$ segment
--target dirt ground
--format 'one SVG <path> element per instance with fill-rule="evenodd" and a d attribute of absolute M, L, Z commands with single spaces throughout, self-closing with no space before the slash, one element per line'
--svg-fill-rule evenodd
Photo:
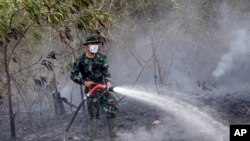
<path fill-rule="evenodd" d="M 186 138 L 184 135 L 186 133 L 180 129 L 174 121 L 172 116 L 163 112 L 155 107 L 139 102 L 129 98 L 125 98 L 120 104 L 120 111 L 118 119 L 118 130 L 122 137 L 121 141 L 127 140 L 131 140 L 131 138 L 137 138 L 135 139 L 144 141 L 152 139 L 162 141 L 168 140 L 175 141 L 189 141 L 200 140 L 193 137 Z M 232 93 L 227 93 L 220 96 L 215 94 L 203 95 L 197 95 L 193 97 L 214 110 L 216 114 L 214 118 L 219 118 L 223 124 L 227 125 L 232 124 L 250 124 L 250 92 L 246 91 L 237 91 Z M 17 134 L 18 138 L 15 140 L 26 141 L 62 141 L 64 136 L 64 130 L 66 126 L 73 114 L 73 112 L 69 112 L 65 115 L 57 119 L 51 116 L 41 115 L 33 113 L 32 114 L 33 119 L 28 119 L 25 113 L 23 113 L 23 118 L 16 118 L 16 124 Z M 81 111 L 72 125 L 68 134 L 68 140 L 71 141 L 78 140 L 85 141 L 89 140 L 89 133 L 88 128 L 89 118 L 87 113 Z M 102 111 L 101 117 L 98 123 L 98 140 L 103 141 L 109 141 L 109 135 L 105 115 Z M 6 141 L 10 140 L 8 117 L 7 115 L 2 115 L 0 121 L 0 141 Z M 155 134 L 154 130 L 163 130 L 157 139 L 155 136 L 150 139 L 150 136 L 144 135 L 145 132 Z M 160 123 L 155 125 L 151 123 L 158 119 Z M 176 137 L 176 133 L 184 134 L 182 136 Z M 30 124 L 29 120 L 33 120 L 32 125 Z M 136 136 L 133 135 L 135 132 Z"/>

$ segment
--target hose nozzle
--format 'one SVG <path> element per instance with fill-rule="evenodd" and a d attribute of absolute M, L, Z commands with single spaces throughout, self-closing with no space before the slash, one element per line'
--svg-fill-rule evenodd
<path fill-rule="evenodd" d="M 113 93 L 113 87 L 106 86 L 108 87 L 105 88 L 109 91 L 112 91 Z"/>

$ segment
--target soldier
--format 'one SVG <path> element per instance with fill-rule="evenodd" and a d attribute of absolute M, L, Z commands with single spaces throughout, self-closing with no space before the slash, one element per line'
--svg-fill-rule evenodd
<path fill-rule="evenodd" d="M 93 85 L 97 84 L 106 84 L 107 86 L 111 86 L 111 75 L 108 69 L 108 64 L 106 56 L 98 52 L 98 49 L 100 45 L 101 41 L 97 36 L 91 35 L 86 38 L 83 44 L 85 47 L 85 51 L 82 56 L 75 61 L 72 68 L 71 74 L 71 78 L 74 82 L 85 86 L 85 93 L 87 93 Z M 117 104 L 111 93 L 100 94 L 100 91 L 96 91 L 93 96 L 88 97 L 87 101 L 88 109 L 90 116 L 91 123 L 90 124 L 90 140 L 93 141 L 96 139 L 97 127 L 97 122 L 99 118 L 99 109 L 102 108 L 107 114 L 107 119 L 109 130 L 111 140 L 115 140 L 117 136 L 116 131 L 117 129 L 116 124 L 116 120 L 118 109 Z"/>

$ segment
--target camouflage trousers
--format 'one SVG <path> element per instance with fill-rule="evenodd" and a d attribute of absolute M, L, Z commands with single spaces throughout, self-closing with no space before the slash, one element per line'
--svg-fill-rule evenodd
<path fill-rule="evenodd" d="M 109 92 L 102 94 L 99 93 L 101 92 L 96 92 L 95 91 L 94 96 L 90 96 L 87 100 L 88 111 L 92 121 L 92 119 L 99 119 L 100 109 L 101 108 L 105 111 L 107 115 L 106 115 L 108 119 L 113 118 L 115 118 L 117 116 L 118 110 L 118 105 L 116 101 L 113 96 Z"/>

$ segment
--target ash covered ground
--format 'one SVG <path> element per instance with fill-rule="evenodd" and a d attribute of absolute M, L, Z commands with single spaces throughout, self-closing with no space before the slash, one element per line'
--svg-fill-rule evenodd
<path fill-rule="evenodd" d="M 209 137 L 205 137 L 202 131 L 199 133 L 185 130 L 182 124 L 177 122 L 175 118 L 171 113 L 167 113 L 154 106 L 153 106 L 127 97 L 120 102 L 120 111 L 118 119 L 118 130 L 121 135 L 120 141 L 129 140 L 134 140 L 143 141 L 152 140 L 163 141 L 203 141 L 210 140 Z M 249 107 L 250 94 L 248 90 L 238 90 L 236 91 L 222 93 L 222 91 L 214 92 L 208 92 L 201 94 L 189 94 L 189 99 L 183 99 L 183 101 L 189 102 L 199 107 L 210 114 L 214 119 L 221 122 L 227 127 L 231 124 L 250 124 L 249 115 L 250 114 Z M 32 113 L 32 118 L 34 125 L 26 126 L 31 123 L 27 118 L 17 120 L 17 133 L 19 136 L 17 140 L 30 141 L 42 141 L 46 140 L 51 141 L 56 141 L 63 140 L 64 134 L 64 130 L 66 126 L 73 114 L 70 112 L 56 120 L 44 111 L 44 115 L 38 114 Z M 89 118 L 86 112 L 81 111 L 78 115 L 71 128 L 70 129 L 68 136 L 69 141 L 78 140 L 88 141 L 89 137 L 89 133 L 88 128 Z M 98 127 L 98 140 L 103 141 L 107 141 L 109 140 L 107 124 L 106 123 L 105 113 L 102 112 Z M 1 115 L 1 134 L 0 139 L 4 141 L 10 140 L 9 137 L 8 118 Z M 160 124 L 152 124 L 156 120 L 160 120 Z M 190 122 L 191 125 L 195 120 Z"/>

